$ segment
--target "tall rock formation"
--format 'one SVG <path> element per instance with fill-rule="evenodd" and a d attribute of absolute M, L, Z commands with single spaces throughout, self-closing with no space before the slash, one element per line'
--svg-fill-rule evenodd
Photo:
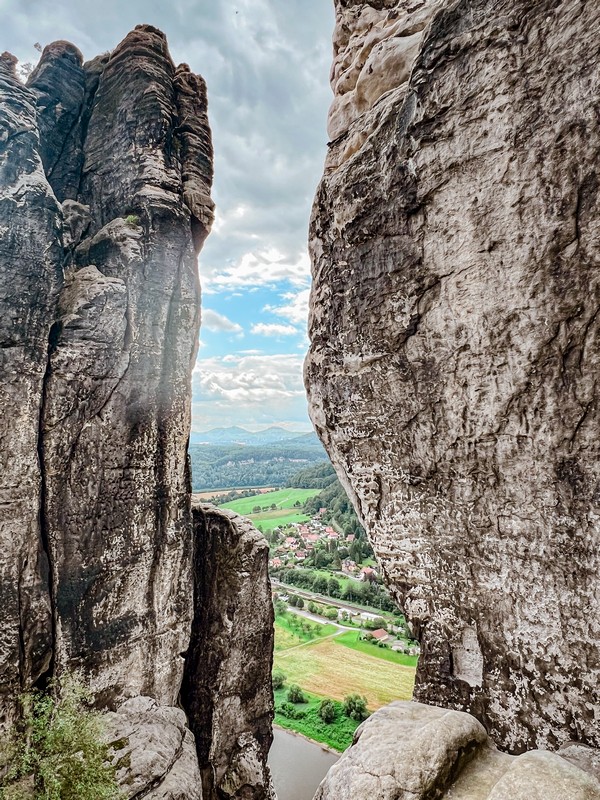
<path fill-rule="evenodd" d="M 0 276 L 0 373 L 0 407 L 0 607 L 2 611 L 0 630 L 0 723 L 11 714 L 13 698 L 27 681 L 36 681 L 48 668 L 52 653 L 51 612 L 48 588 L 48 561 L 39 521 L 41 494 L 41 473 L 39 464 L 40 424 L 42 389 L 46 367 L 49 334 L 62 278 L 62 250 L 58 234 L 61 226 L 61 209 L 45 178 L 41 159 L 34 98 L 16 78 L 14 61 L 5 53 L 0 59 L 0 257 L 2 265 Z"/>
<path fill-rule="evenodd" d="M 200 798 L 199 769 L 187 770 L 194 739 L 177 707 L 185 668 L 187 687 L 204 680 L 204 664 L 221 660 L 252 677 L 235 705 L 223 679 L 213 690 L 210 708 L 185 706 L 191 729 L 211 732 L 212 746 L 197 743 L 201 769 L 213 768 L 220 778 L 239 769 L 243 742 L 253 744 L 254 773 L 232 788 L 230 796 L 268 797 L 271 791 L 266 756 L 270 745 L 272 614 L 265 550 L 258 534 L 234 519 L 218 542 L 208 542 L 194 533 L 187 452 L 190 425 L 191 375 L 197 349 L 200 312 L 197 255 L 212 223 L 212 149 L 204 81 L 185 65 L 174 66 L 163 33 L 149 25 L 140 25 L 112 52 L 85 64 L 78 49 L 66 41 L 47 46 L 25 89 L 14 76 L 14 60 L 7 54 L 0 59 L 0 398 L 4 412 L 0 428 L 0 724 L 12 717 L 19 692 L 66 672 L 82 672 L 101 706 L 112 710 L 114 729 L 164 739 L 151 768 L 127 751 L 126 791 L 156 789 L 155 797 Z M 231 586 L 241 591 L 246 580 L 253 604 L 252 644 L 239 632 L 222 640 L 199 629 L 194 618 L 209 626 L 235 606 Z M 224 551 L 237 536 L 241 540 L 239 560 Z M 203 793 L 206 800 L 216 795 L 216 784 Z M 176 786 L 185 771 L 187 783 Z"/>
<path fill-rule="evenodd" d="M 314 277 L 310 322 L 311 345 L 305 372 L 313 421 L 367 528 L 385 576 L 422 644 L 415 696 L 420 700 L 475 713 L 498 744 L 515 754 L 539 746 L 553 749 L 569 739 L 600 746 L 600 444 L 598 369 L 600 365 L 600 206 L 598 197 L 600 57 L 600 5 L 584 0 L 439 0 L 336 0 L 330 151 L 314 207 L 310 234 Z"/>

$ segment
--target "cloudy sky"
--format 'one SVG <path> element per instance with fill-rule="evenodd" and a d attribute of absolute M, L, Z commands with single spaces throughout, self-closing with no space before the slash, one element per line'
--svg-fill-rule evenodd
<path fill-rule="evenodd" d="M 129 30 L 141 22 L 154 24 L 166 32 L 174 62 L 185 62 L 207 80 L 215 153 L 214 199 L 217 205 L 216 223 L 199 259 L 203 293 L 203 320 L 198 361 L 194 372 L 193 429 L 198 430 L 234 424 L 256 429 L 278 423 L 297 430 L 310 430 L 300 369 L 306 349 L 306 312 L 310 274 L 306 245 L 309 210 L 322 169 L 326 147 L 326 113 L 330 101 L 329 76 L 333 22 L 333 0 L 127 0 L 52 0 L 0 0 L 0 50 L 11 50 L 22 62 L 33 62 L 39 57 L 33 45 L 66 38 L 80 47 L 86 59 L 114 48 Z"/>

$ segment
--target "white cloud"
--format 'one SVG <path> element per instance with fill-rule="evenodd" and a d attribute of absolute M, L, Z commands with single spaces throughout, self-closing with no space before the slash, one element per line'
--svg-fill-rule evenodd
<path fill-rule="evenodd" d="M 225 316 L 209 308 L 202 309 L 202 320 L 201 324 L 203 328 L 213 332 L 224 332 L 239 335 L 243 335 L 243 329 L 239 324 L 234 322 Z"/>
<path fill-rule="evenodd" d="M 266 305 L 263 310 L 284 318 L 293 324 L 306 324 L 308 316 L 310 289 L 306 288 L 296 293 L 286 293 L 282 295 L 282 299 L 288 302 L 280 306 Z"/>
<path fill-rule="evenodd" d="M 303 356 L 294 354 L 256 355 L 230 355 L 220 358 L 198 359 L 193 376 L 193 405 L 195 424 L 201 426 L 216 424 L 239 424 L 244 425 L 278 423 L 282 421 L 306 422 L 306 402 L 302 376 Z"/>
<path fill-rule="evenodd" d="M 298 335 L 298 330 L 294 327 L 290 325 L 286 325 L 275 323 L 257 323 L 252 326 L 251 333 L 270 337 L 276 337 Z"/>
<path fill-rule="evenodd" d="M 310 262 L 307 254 L 303 253 L 296 257 L 291 259 L 275 248 L 271 247 L 266 249 L 253 251 L 244 253 L 237 262 L 218 269 L 201 269 L 203 288 L 209 294 L 227 289 L 243 287 L 254 287 L 274 285 L 286 281 L 297 287 L 304 287 L 308 284 L 310 277 Z"/>

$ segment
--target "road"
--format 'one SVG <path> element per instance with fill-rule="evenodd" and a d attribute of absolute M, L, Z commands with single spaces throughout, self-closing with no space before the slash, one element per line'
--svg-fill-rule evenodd
<path fill-rule="evenodd" d="M 286 591 L 309 601 L 314 601 L 324 603 L 347 611 L 351 611 L 358 614 L 369 615 L 367 618 L 374 619 L 383 616 L 383 612 L 368 611 L 360 607 L 351 605 L 347 603 L 301 589 L 297 587 L 284 584 L 272 577 L 271 582 L 273 586 L 280 587 Z"/>

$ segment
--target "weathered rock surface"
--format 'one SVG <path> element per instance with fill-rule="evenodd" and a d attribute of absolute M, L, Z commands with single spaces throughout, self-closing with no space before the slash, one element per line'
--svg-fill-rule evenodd
<path fill-rule="evenodd" d="M 332 142 L 311 222 L 313 284 L 306 380 L 313 421 L 367 528 L 385 577 L 422 643 L 415 698 L 475 713 L 498 744 L 515 753 L 540 746 L 554 748 L 569 740 L 600 746 L 599 388 L 600 226 L 597 165 L 600 152 L 600 126 L 596 101 L 600 86 L 600 5 L 586 1 L 464 0 L 442 3 L 338 0 Z"/>
<path fill-rule="evenodd" d="M 560 756 L 546 751 L 532 751 L 516 758 L 497 751 L 480 723 L 469 714 L 411 702 L 396 702 L 375 712 L 356 732 L 353 744 L 330 770 L 315 795 L 315 800 L 429 800 L 435 798 L 450 800 L 578 800 L 598 800 L 600 796 L 600 783 L 593 775 L 578 768 Z"/>
<path fill-rule="evenodd" d="M 62 280 L 62 250 L 59 237 L 61 221 L 60 208 L 46 180 L 41 159 L 34 98 L 15 77 L 13 61 L 8 56 L 0 58 L 0 308 L 0 481 L 0 607 L 2 614 L 0 629 L 0 723 L 12 715 L 16 696 L 24 683 L 33 682 L 48 668 L 52 650 L 51 618 L 48 579 L 48 562 L 39 521 L 42 482 L 39 461 L 39 423 L 42 401 L 42 388 L 46 366 L 49 334 Z"/>
<path fill-rule="evenodd" d="M 160 706 L 149 697 L 138 697 L 126 701 L 117 711 L 106 714 L 104 718 L 105 734 L 114 754 L 113 763 L 117 768 L 116 776 L 120 787 L 126 798 L 147 797 L 164 800 L 202 800 L 201 782 L 193 736 L 187 727 L 185 713 L 178 708 Z"/>
<path fill-rule="evenodd" d="M 150 26 L 138 26 L 105 61 L 93 97 L 82 102 L 92 110 L 82 145 L 84 160 L 76 208 L 67 200 L 70 239 L 67 275 L 54 327 L 45 388 L 42 440 L 46 487 L 44 517 L 53 568 L 53 591 L 57 612 L 55 659 L 57 669 L 83 667 L 93 678 L 92 687 L 106 704 L 137 694 L 149 695 L 168 706 L 177 700 L 191 620 L 192 550 L 186 455 L 189 428 L 190 374 L 197 347 L 199 292 L 191 224 L 193 214 L 184 201 L 189 170 L 179 154 L 176 71 L 168 53 L 164 35 Z M 209 144 L 204 93 L 196 97 L 199 115 L 186 125 L 199 128 Z M 210 185 L 212 168 L 208 149 L 200 191 Z M 208 200 L 203 222 L 208 223 L 211 207 Z M 56 84 L 53 91 L 59 96 L 63 85 Z"/>
<path fill-rule="evenodd" d="M 14 77 L 14 59 L 7 54 L 0 59 L 0 395 L 3 410 L 0 441 L 0 724 L 12 715 L 19 691 L 74 670 L 87 679 L 100 707 L 119 711 L 109 716 L 119 751 L 120 779 L 129 796 L 194 800 L 219 796 L 269 798 L 271 789 L 266 759 L 271 739 L 272 613 L 265 541 L 250 525 L 209 510 L 193 525 L 187 452 L 190 423 L 190 377 L 196 354 L 200 313 L 196 256 L 212 224 L 212 149 L 204 81 L 185 65 L 174 66 L 162 32 L 141 24 L 112 52 L 84 64 L 80 52 L 66 41 L 47 46 L 25 89 Z M 185 665 L 191 725 L 202 732 L 198 750 L 179 703 Z M 203 772 L 216 776 L 203 796 L 198 754 Z M 207 706 L 191 702 L 197 684 Z"/>
<path fill-rule="evenodd" d="M 268 574 L 268 545 L 261 533 L 247 520 L 228 510 L 193 502 L 196 582 L 192 634 L 182 689 L 182 697 L 197 744 L 205 797 L 264 800 L 273 796 L 270 774 L 266 762 L 272 739 L 273 700 L 271 682 L 273 643 L 273 611 Z"/>

